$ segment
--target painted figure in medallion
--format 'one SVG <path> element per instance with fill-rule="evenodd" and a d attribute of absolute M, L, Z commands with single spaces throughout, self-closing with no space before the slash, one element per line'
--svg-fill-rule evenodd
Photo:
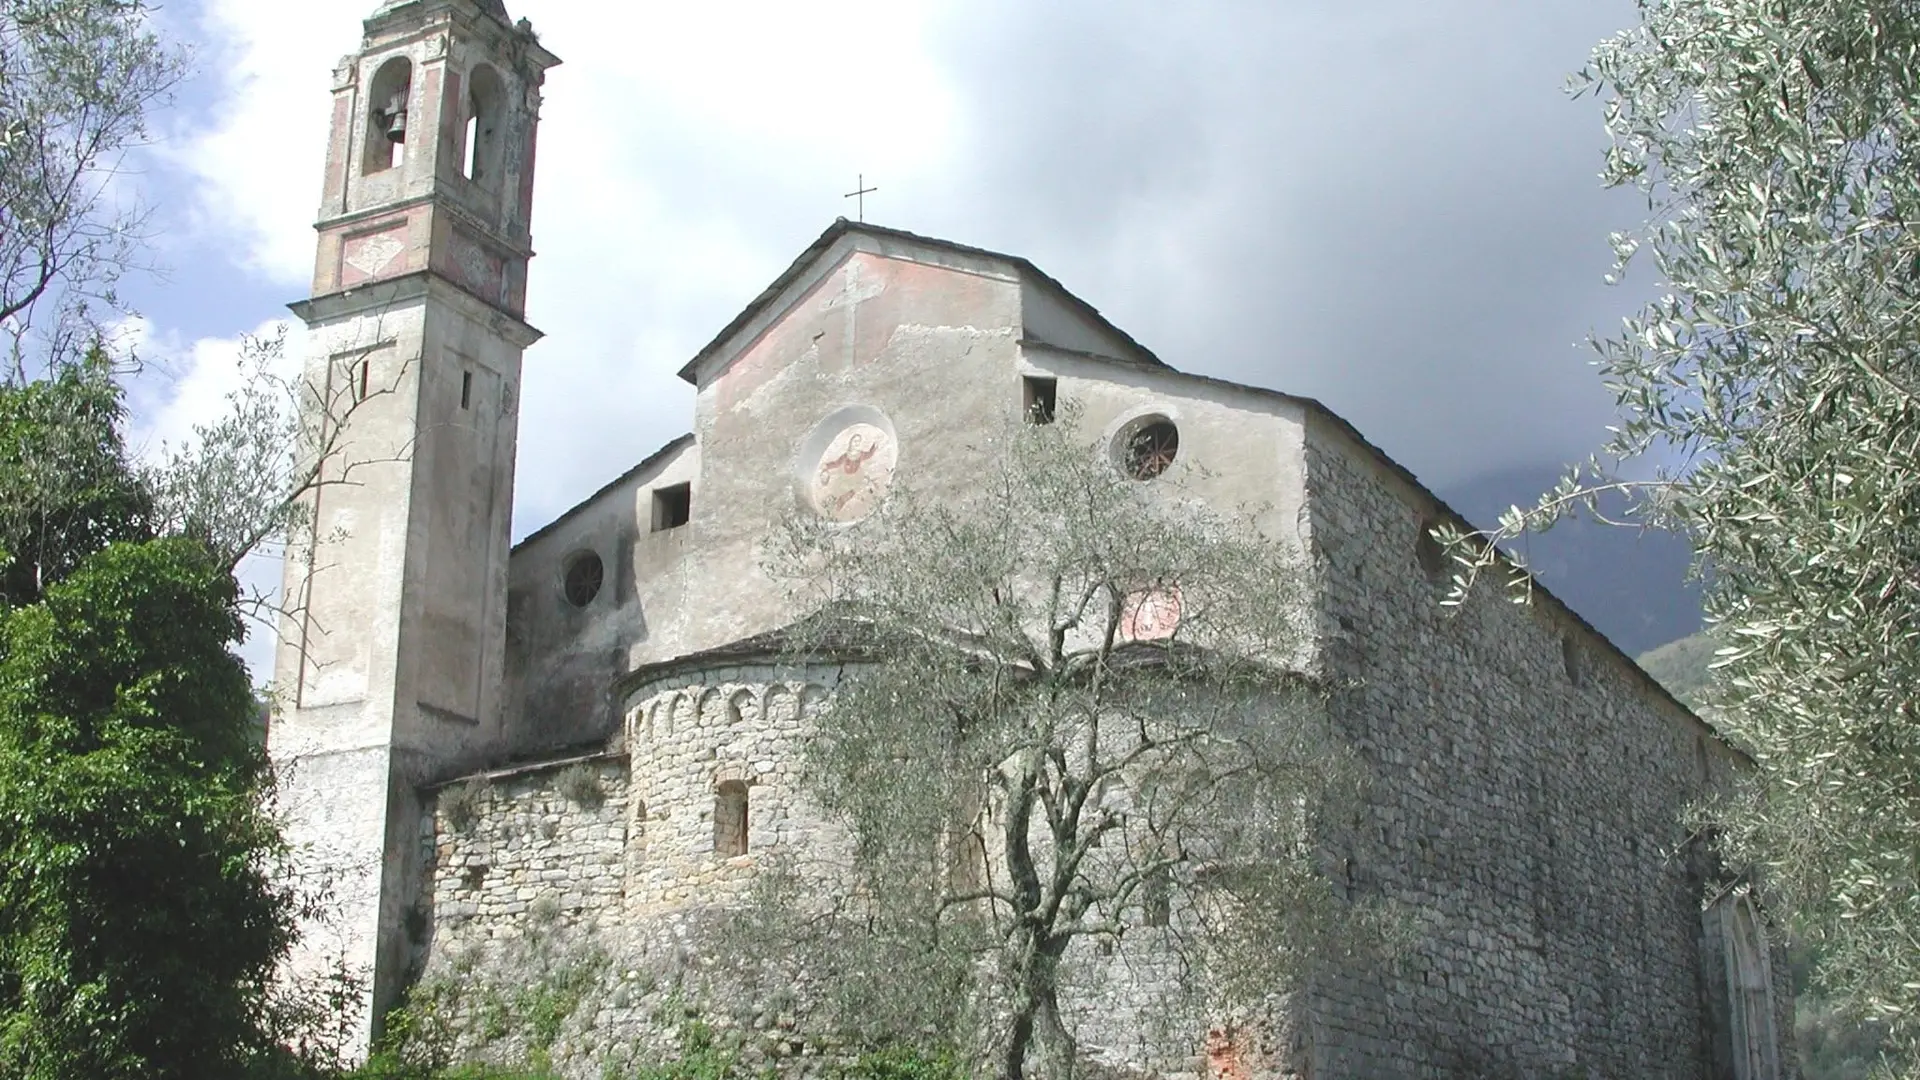
<path fill-rule="evenodd" d="M 822 452 L 812 480 L 811 500 L 822 515 L 832 520 L 849 522 L 862 519 L 872 512 L 890 489 L 897 457 L 897 447 L 892 437 L 880 427 L 866 423 L 854 423 L 839 432 Z"/>

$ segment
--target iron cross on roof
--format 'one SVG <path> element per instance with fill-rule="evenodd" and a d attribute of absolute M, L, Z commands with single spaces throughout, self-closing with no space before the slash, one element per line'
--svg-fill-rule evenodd
<path fill-rule="evenodd" d="M 878 190 L 877 187 L 869 187 L 864 184 L 864 174 L 857 174 L 856 191 L 844 194 L 843 198 L 856 198 L 858 220 L 864 223 L 864 195 Z"/>

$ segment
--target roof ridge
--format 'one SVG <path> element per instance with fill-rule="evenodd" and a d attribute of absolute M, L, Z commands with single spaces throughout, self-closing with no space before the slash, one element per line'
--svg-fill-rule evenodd
<path fill-rule="evenodd" d="M 1024 257 L 871 223 L 852 221 L 844 217 L 837 218 L 700 350 L 678 372 L 681 379 L 697 385 L 696 370 L 765 310 L 814 263 L 844 236 L 857 233 L 941 249 L 954 253 L 990 259 L 1010 265 L 1019 274 L 1034 279 L 1118 339 L 1151 367 L 1174 369 L 1086 301 Z"/>

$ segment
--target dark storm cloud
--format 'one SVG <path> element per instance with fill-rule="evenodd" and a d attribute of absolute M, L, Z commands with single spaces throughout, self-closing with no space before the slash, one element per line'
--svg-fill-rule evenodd
<path fill-rule="evenodd" d="M 1608 232 L 1633 222 L 1636 199 L 1597 187 L 1604 140 L 1597 103 L 1568 100 L 1561 87 L 1599 39 L 1633 18 L 1628 1 L 1357 0 L 1349 3 L 969 0 L 942 9 L 919 56 L 851 45 L 839 52 L 797 49 L 780 59 L 791 90 L 744 99 L 720 122 L 671 98 L 706 93 L 698 83 L 651 84 L 630 98 L 589 108 L 588 91 L 616 59 L 608 50 L 556 31 L 577 53 L 553 78 L 542 151 L 598 142 L 607 183 L 578 168 L 543 175 L 534 303 L 556 335 L 540 380 L 529 380 L 523 463 L 530 478 L 523 521 L 537 524 L 685 427 L 686 397 L 669 375 L 839 213 L 857 170 L 881 186 L 870 212 L 876 222 L 1028 256 L 1179 368 L 1319 397 L 1429 482 L 1441 486 L 1500 470 L 1582 458 L 1600 442 L 1611 407 L 1578 342 L 1616 325 L 1635 297 L 1604 286 Z M 905 117 L 885 100 L 924 76 L 929 63 L 952 97 L 953 116 Z M 886 149 L 925 138 L 938 132 L 940 168 L 888 171 Z M 565 409 L 582 435 L 551 445 L 537 434 Z M 718 82 L 765 68 L 765 56 L 702 76 Z M 763 134 L 810 130 L 825 153 Z M 583 356 L 634 357 L 611 373 Z M 631 262 L 604 278 L 571 271 Z M 623 208 L 613 215 L 569 213 L 574 207 Z M 732 264 L 712 266 L 715 237 Z M 677 272 L 686 258 L 708 260 L 697 272 Z M 654 210 L 625 213 L 636 195 Z M 630 325 L 609 312 L 644 314 Z M 631 389 L 604 394 L 609 378 Z"/>
<path fill-rule="evenodd" d="M 966 105 L 968 163 L 922 228 L 1030 256 L 1178 367 L 1319 397 L 1426 478 L 1442 483 L 1517 463 L 1582 457 L 1598 443 L 1610 406 L 1578 342 L 1616 324 L 1635 297 L 1604 285 L 1607 231 L 1633 222 L 1635 197 L 1601 191 L 1595 178 L 1604 145 L 1597 103 L 1568 100 L 1561 87 L 1595 42 L 1632 18 L 1627 4 L 1408 2 L 1311 4 L 1002 3 L 957 8 L 940 43 Z"/>
<path fill-rule="evenodd" d="M 1605 288 L 1606 233 L 1636 219 L 1637 200 L 1596 187 L 1604 142 L 1597 103 L 1568 101 L 1560 87 L 1599 39 L 1635 17 L 1630 0 L 940 0 L 930 29 L 920 5 L 889 0 L 794 4 L 617 5 L 575 0 L 509 0 L 566 60 L 545 87 L 529 318 L 552 335 L 527 355 L 513 530 L 523 536 L 688 428 L 692 394 L 672 374 L 830 222 L 857 172 L 880 185 L 871 221 L 1028 256 L 1179 368 L 1319 397 L 1462 507 L 1528 498 L 1554 465 L 1596 447 L 1611 408 L 1578 343 L 1634 306 L 1635 295 Z M 246 288 L 189 291 L 225 298 L 217 312 L 157 293 L 148 305 L 158 327 L 223 335 L 279 314 L 278 299 L 303 292 L 311 266 L 310 220 L 325 139 L 327 70 L 355 41 L 371 0 L 187 0 L 180 16 L 209 35 L 219 93 L 189 94 L 171 158 L 183 205 L 181 267 L 214 261 Z M 263 154 L 299 131 L 305 151 Z"/>

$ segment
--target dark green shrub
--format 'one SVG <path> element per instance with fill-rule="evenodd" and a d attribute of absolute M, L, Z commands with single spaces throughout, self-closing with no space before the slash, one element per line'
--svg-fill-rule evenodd
<path fill-rule="evenodd" d="M 737 1053 L 732 1047 L 722 1047 L 711 1027 L 700 1020 L 692 1020 L 683 1025 L 680 1033 L 681 1053 L 677 1059 L 640 1066 L 631 1075 L 632 1080 L 731 1080 L 739 1075 L 736 1068 Z"/>
<path fill-rule="evenodd" d="M 840 1080 L 967 1080 L 966 1070 L 956 1055 L 946 1048 L 929 1048 L 908 1044 L 896 1043 L 863 1053 L 853 1064 L 838 1073 Z"/>
<path fill-rule="evenodd" d="M 561 770 L 556 779 L 556 788 L 569 802 L 587 809 L 597 809 L 605 803 L 606 793 L 599 770 L 591 764 L 578 763 Z"/>
<path fill-rule="evenodd" d="M 438 809 L 451 828 L 458 833 L 467 833 L 477 821 L 485 798 L 490 788 L 490 782 L 486 776 L 475 776 L 459 783 L 442 789 L 437 796 Z"/>

